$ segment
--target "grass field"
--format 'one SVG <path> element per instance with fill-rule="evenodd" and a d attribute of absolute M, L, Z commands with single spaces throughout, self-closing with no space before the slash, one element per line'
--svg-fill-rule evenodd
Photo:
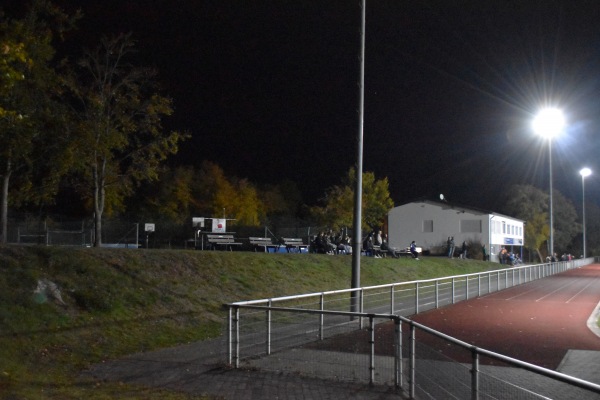
<path fill-rule="evenodd" d="M 141 250 L 3 246 L 0 251 L 0 399 L 190 399 L 199 397 L 178 393 L 107 382 L 98 382 L 81 378 L 79 373 L 92 364 L 129 354 L 208 339 L 220 334 L 225 313 L 222 304 L 236 301 L 348 288 L 351 280 L 351 256 L 334 256 L 310 254 L 277 254 L 180 250 Z M 420 261 L 409 259 L 378 259 L 361 257 L 361 286 L 366 286 L 469 273 L 499 268 L 498 264 L 439 257 L 422 257 Z M 48 296 L 34 292 L 40 280 L 55 283 L 59 288 L 63 304 Z"/>

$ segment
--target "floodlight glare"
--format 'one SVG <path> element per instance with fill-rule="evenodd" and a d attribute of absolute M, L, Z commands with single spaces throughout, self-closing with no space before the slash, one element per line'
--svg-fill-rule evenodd
<path fill-rule="evenodd" d="M 549 237 L 549 247 L 548 249 L 551 260 L 554 260 L 554 241 L 553 218 L 553 210 L 552 165 L 552 139 L 560 134 L 565 125 L 565 120 L 561 110 L 554 108 L 547 108 L 541 110 L 534 119 L 532 123 L 533 131 L 537 134 L 548 139 L 549 163 Z"/>
<path fill-rule="evenodd" d="M 590 175 L 591 175 L 592 172 L 591 169 L 587 168 L 584 168 L 580 170 L 580 174 L 582 177 L 586 177 Z"/>
<path fill-rule="evenodd" d="M 534 132 L 537 134 L 550 139 L 558 135 L 563 129 L 565 125 L 565 120 L 561 110 L 554 108 L 548 108 L 540 111 L 534 119 L 532 125 Z"/>

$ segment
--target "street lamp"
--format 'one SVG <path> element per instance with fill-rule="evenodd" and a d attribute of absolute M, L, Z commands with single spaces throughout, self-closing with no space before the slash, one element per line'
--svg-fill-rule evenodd
<path fill-rule="evenodd" d="M 547 108 L 540 111 L 534 119 L 532 125 L 534 132 L 539 135 L 548 139 L 549 161 L 549 201 L 550 231 L 550 245 L 549 247 L 550 257 L 554 257 L 553 208 L 552 169 L 552 139 L 560 134 L 565 124 L 564 117 L 561 110 L 554 108 Z"/>
<path fill-rule="evenodd" d="M 584 182 L 586 177 L 590 175 L 592 171 L 588 168 L 584 168 L 579 171 L 579 172 L 582 178 L 582 206 L 583 210 L 582 214 L 583 222 L 583 258 L 586 258 L 586 228 L 585 205 L 585 187 Z"/>

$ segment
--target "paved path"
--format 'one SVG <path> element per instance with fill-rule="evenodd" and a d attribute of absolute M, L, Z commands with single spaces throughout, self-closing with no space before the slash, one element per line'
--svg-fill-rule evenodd
<path fill-rule="evenodd" d="M 600 265 L 592 265 L 481 297 L 418 315 L 414 319 L 435 329 L 487 349 L 600 384 L 600 338 L 586 325 L 590 316 L 597 315 L 596 307 L 600 302 Z M 250 370 L 235 370 L 222 367 L 221 342 L 211 341 L 135 355 L 118 360 L 97 365 L 85 373 L 96 378 L 164 388 L 202 395 L 211 395 L 219 399 L 381 399 L 400 399 L 402 395 L 389 387 L 326 381 L 304 377 L 297 373 L 273 373 Z"/>
<path fill-rule="evenodd" d="M 222 366 L 222 356 L 218 355 L 222 345 L 221 341 L 210 341 L 134 355 L 121 359 L 96 365 L 84 374 L 102 380 L 117 381 L 185 392 L 198 395 L 213 395 L 216 399 L 239 400 L 273 399 L 288 400 L 348 399 L 365 400 L 397 400 L 403 398 L 397 391 L 389 387 L 337 382 L 308 378 L 295 373 L 277 373 L 227 368 Z"/>

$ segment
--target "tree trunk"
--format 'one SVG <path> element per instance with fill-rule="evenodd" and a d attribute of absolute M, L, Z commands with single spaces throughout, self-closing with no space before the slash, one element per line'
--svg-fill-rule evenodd
<path fill-rule="evenodd" d="M 95 209 L 94 218 L 94 247 L 101 247 L 102 243 L 102 218 L 105 201 L 105 182 L 104 177 L 106 161 L 104 160 L 100 169 L 97 164 L 94 167 L 94 211 Z"/>
<path fill-rule="evenodd" d="M 540 263 L 544 263 L 545 260 L 544 260 L 542 255 L 539 249 L 536 249 L 537 254 L 540 260 Z"/>
<path fill-rule="evenodd" d="M 102 217 L 101 212 L 96 211 L 94 214 L 94 242 L 93 246 L 96 247 L 101 247 L 102 241 L 102 234 L 101 236 L 102 228 Z"/>
<path fill-rule="evenodd" d="M 12 164 L 9 158 L 7 161 L 5 174 L 2 177 L 2 191 L 0 195 L 1 199 L 0 203 L 0 244 L 4 244 L 7 243 L 8 204 L 9 188 L 9 183 L 12 172 Z"/>

